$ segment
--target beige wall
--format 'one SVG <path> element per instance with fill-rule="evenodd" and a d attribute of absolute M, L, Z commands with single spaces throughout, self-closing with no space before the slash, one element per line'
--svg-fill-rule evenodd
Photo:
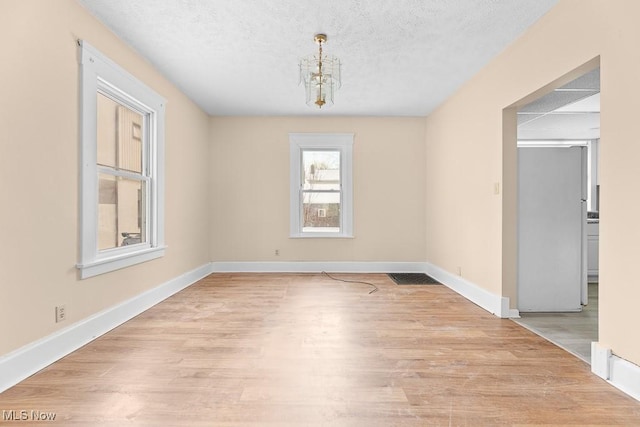
<path fill-rule="evenodd" d="M 147 63 L 106 29 L 73 0 L 3 0 L 0 15 L 0 80 L 2 87 L 0 102 L 0 240 L 0 356 L 209 262 L 208 182 L 209 118 Z M 76 38 L 85 39 L 168 100 L 166 115 L 166 240 L 168 247 L 165 257 L 144 264 L 85 280 L 78 280 L 75 265 L 78 260 L 79 82 Z M 57 325 L 54 321 L 54 306 L 66 303 L 68 320 Z"/>
<path fill-rule="evenodd" d="M 211 161 L 211 207 L 214 223 L 212 227 L 211 250 L 213 261 L 423 261 L 425 250 L 424 215 L 425 207 L 424 148 L 424 118 L 283 118 L 212 118 L 211 123 L 212 144 Z M 354 239 L 289 239 L 289 132 L 323 132 L 354 133 Z M 273 255 L 277 248 L 280 256 Z"/>
<path fill-rule="evenodd" d="M 637 45 L 640 38 L 640 2 L 633 0 L 561 0 L 559 4 L 428 118 L 426 137 L 427 202 L 432 209 L 426 211 L 427 260 L 453 273 L 461 266 L 463 276 L 493 293 L 515 297 L 513 242 L 515 238 L 515 138 L 512 124 L 503 123 L 503 110 L 544 87 L 548 91 L 593 66 L 601 65 L 601 191 L 600 260 L 600 343 L 622 357 L 640 365 L 640 343 L 634 331 L 640 329 L 640 318 L 635 314 L 640 296 L 636 267 L 640 254 L 640 229 L 637 225 L 640 200 L 636 195 L 640 174 L 640 145 L 637 140 L 637 113 L 640 109 L 640 57 Z M 493 195 L 494 182 L 500 182 L 507 192 L 500 195 Z M 503 152 L 503 127 L 507 135 Z M 506 111 L 504 116 L 513 118 L 513 111 Z M 588 63 L 581 71 L 575 69 Z"/>

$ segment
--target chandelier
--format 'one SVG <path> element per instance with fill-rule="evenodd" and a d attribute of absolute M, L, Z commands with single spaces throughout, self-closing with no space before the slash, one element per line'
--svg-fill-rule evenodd
<path fill-rule="evenodd" d="M 299 64 L 300 76 L 299 84 L 304 83 L 306 95 L 306 103 L 310 106 L 314 104 L 321 108 L 326 105 L 329 106 L 334 103 L 334 92 L 341 87 L 341 79 L 340 72 L 341 64 L 339 59 L 333 56 L 323 55 L 323 43 L 326 43 L 328 37 L 324 34 L 316 34 L 314 40 L 319 46 L 317 55 L 313 54 L 301 59 Z"/>

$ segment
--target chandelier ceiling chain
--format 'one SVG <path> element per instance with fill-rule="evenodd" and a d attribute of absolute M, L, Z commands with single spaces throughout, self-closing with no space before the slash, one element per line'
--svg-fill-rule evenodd
<path fill-rule="evenodd" d="M 322 64 L 322 43 L 327 39 L 325 38 L 324 40 L 318 36 L 315 37 L 319 46 L 318 65 L 318 75 L 317 77 L 319 89 L 318 90 L 318 94 L 322 94 L 323 75 Z M 318 97 L 316 104 L 321 108 L 325 104 L 325 100 Z"/>
<path fill-rule="evenodd" d="M 320 107 L 333 105 L 334 99 L 334 92 L 341 87 L 341 64 L 339 59 L 333 56 L 323 54 L 323 43 L 326 43 L 328 37 L 324 34 L 315 34 L 314 41 L 319 45 L 318 50 L 318 55 L 310 55 L 302 59 L 299 64 L 300 74 L 300 83 L 304 82 L 306 95 L 306 101 L 308 105 L 315 105 Z"/>

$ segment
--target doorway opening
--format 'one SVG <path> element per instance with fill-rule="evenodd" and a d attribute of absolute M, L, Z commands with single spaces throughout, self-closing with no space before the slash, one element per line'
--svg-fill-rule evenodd
<path fill-rule="evenodd" d="M 517 113 L 518 167 L 518 239 L 517 284 L 518 308 L 521 318 L 515 321 L 589 363 L 591 359 L 591 343 L 598 340 L 598 294 L 599 190 L 598 167 L 600 136 L 600 69 L 596 68 L 518 109 Z"/>

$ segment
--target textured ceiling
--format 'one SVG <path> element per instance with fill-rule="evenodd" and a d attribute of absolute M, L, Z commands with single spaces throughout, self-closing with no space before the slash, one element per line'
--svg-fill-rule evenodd
<path fill-rule="evenodd" d="M 425 116 L 441 103 L 559 1 L 556 0 L 261 0 L 77 0 L 93 14 L 155 66 L 208 113 L 214 115 L 348 115 Z M 342 88 L 337 92 L 335 106 L 321 110 L 305 105 L 304 88 L 298 85 L 298 60 L 316 51 L 313 35 L 321 32 L 328 34 L 325 53 L 338 56 L 342 62 Z"/>
<path fill-rule="evenodd" d="M 575 140 L 596 139 L 600 137 L 600 69 L 598 68 L 522 107 L 518 112 L 518 140 Z"/>

